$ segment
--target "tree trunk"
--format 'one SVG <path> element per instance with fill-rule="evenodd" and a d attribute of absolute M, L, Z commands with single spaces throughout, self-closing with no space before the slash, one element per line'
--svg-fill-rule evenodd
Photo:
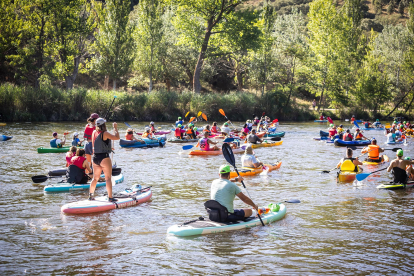
<path fill-rule="evenodd" d="M 408 111 L 412 104 L 414 100 L 414 95 L 413 95 L 412 99 L 409 104 L 405 110 L 405 113 Z"/>
<path fill-rule="evenodd" d="M 193 80 L 193 91 L 196 93 L 200 93 L 201 89 L 200 77 L 201 71 L 205 56 L 205 52 L 206 52 L 211 34 L 211 32 L 213 25 L 213 18 L 210 18 L 208 22 L 206 31 L 202 46 L 200 52 L 197 63 L 195 68 Z"/>
<path fill-rule="evenodd" d="M 237 81 L 238 91 L 242 91 L 243 89 L 243 76 L 242 72 L 240 72 L 239 64 L 238 66 L 237 64 L 236 71 L 236 75 Z"/>
<path fill-rule="evenodd" d="M 109 77 L 110 76 L 106 75 L 104 81 L 104 90 L 109 90 Z"/>
<path fill-rule="evenodd" d="M 189 84 L 192 89 L 193 87 L 193 73 L 189 70 L 191 69 L 186 68 L 186 69 L 185 71 L 189 79 Z"/>
<path fill-rule="evenodd" d="M 168 79 L 167 77 L 166 82 L 167 91 L 170 92 L 171 86 L 171 82 L 169 78 Z"/>
<path fill-rule="evenodd" d="M 77 78 L 78 70 L 80 62 L 80 58 L 79 56 L 74 59 L 74 69 L 72 75 L 65 76 L 66 86 L 67 90 L 69 90 L 73 89 L 73 86 L 76 79 Z"/>
<path fill-rule="evenodd" d="M 150 67 L 149 78 L 150 80 L 149 84 L 149 88 L 148 92 L 150 93 L 151 92 L 153 88 L 152 73 L 152 69 L 153 53 L 153 46 L 151 46 L 150 62 Z"/>
<path fill-rule="evenodd" d="M 410 93 L 413 88 L 414 85 L 412 85 L 408 91 L 402 98 L 395 106 L 393 110 L 384 117 L 389 117 L 398 107 L 409 93 Z"/>
<path fill-rule="evenodd" d="M 115 92 L 116 88 L 116 79 L 114 79 L 113 82 L 113 89 Z"/>

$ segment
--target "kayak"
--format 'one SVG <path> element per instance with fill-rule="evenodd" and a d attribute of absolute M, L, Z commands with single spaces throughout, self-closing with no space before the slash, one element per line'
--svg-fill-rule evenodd
<path fill-rule="evenodd" d="M 414 186 L 414 181 L 408 181 L 407 184 L 403 184 L 395 183 L 391 182 L 386 184 L 381 184 L 376 187 L 376 188 L 381 189 L 387 189 L 391 190 L 400 189 L 409 188 Z"/>
<path fill-rule="evenodd" d="M 138 141 L 132 140 L 128 140 L 120 139 L 120 141 L 119 143 L 121 147 L 128 148 L 135 148 L 152 147 L 156 147 L 160 146 L 160 141 L 163 147 L 165 145 L 165 141 L 164 138 L 157 138 L 157 140 L 147 139 L 149 138 L 143 138 L 142 140 L 146 143 L 142 143 Z"/>
<path fill-rule="evenodd" d="M 13 136 L 0 135 L 0 141 L 5 141 L 9 140 L 13 138 Z"/>
<path fill-rule="evenodd" d="M 150 187 L 140 190 L 134 191 L 130 189 L 124 190 L 126 191 L 120 193 L 120 196 L 114 196 L 119 200 L 115 202 L 109 202 L 107 196 L 97 197 L 93 200 L 84 200 L 63 205 L 61 208 L 61 212 L 68 214 L 82 214 L 100 212 L 132 206 L 149 201 L 152 196 L 152 192 Z"/>
<path fill-rule="evenodd" d="M 64 153 L 69 151 L 70 147 L 53 148 L 49 148 L 39 147 L 41 148 L 37 148 L 37 152 L 40 153 Z M 83 145 L 82 147 L 78 147 L 78 149 L 83 149 Z"/>
<path fill-rule="evenodd" d="M 327 140 L 330 138 L 323 136 L 321 137 L 315 137 L 312 139 L 319 141 L 323 140 Z"/>
<path fill-rule="evenodd" d="M 154 135 L 162 135 L 171 133 L 171 130 L 166 130 L 164 131 L 159 131 L 154 133 Z M 138 135 L 142 135 L 144 133 L 137 132 L 136 134 Z"/>
<path fill-rule="evenodd" d="M 383 160 L 380 162 L 372 162 L 364 160 L 362 163 L 365 165 L 377 165 L 382 164 L 388 162 L 389 162 L 389 157 L 387 155 L 383 155 Z"/>
<path fill-rule="evenodd" d="M 260 167 L 256 168 L 252 168 L 242 167 L 242 169 L 238 171 L 241 176 L 251 176 L 256 175 L 264 171 L 261 165 Z M 265 167 L 268 167 L 270 172 L 274 170 L 279 169 L 281 166 L 282 162 L 279 162 L 275 164 L 265 164 Z M 238 176 L 236 172 L 234 171 L 235 172 L 230 172 L 230 178 L 234 178 Z"/>
<path fill-rule="evenodd" d="M 59 169 L 51 170 L 48 172 L 48 176 L 61 176 L 66 175 L 67 169 L 68 168 L 63 168 Z M 112 169 L 117 168 L 117 166 L 115 163 L 112 167 Z"/>
<path fill-rule="evenodd" d="M 284 137 L 285 133 L 285 132 L 282 131 L 282 132 L 269 133 L 269 134 L 264 135 L 264 138 L 271 137 Z"/>
<path fill-rule="evenodd" d="M 353 182 L 356 178 L 357 172 L 345 172 L 339 171 L 337 175 L 337 181 L 340 182 Z"/>
<path fill-rule="evenodd" d="M 243 221 L 224 223 L 211 221 L 208 219 L 196 220 L 184 223 L 180 225 L 174 225 L 168 228 L 167 234 L 177 236 L 187 236 L 200 235 L 214 233 L 219 233 L 228 231 L 237 230 L 254 227 L 255 226 L 261 225 L 260 219 L 255 217 L 250 217 Z M 269 213 L 261 215 L 263 223 L 267 224 L 281 219 L 285 216 L 286 212 L 286 206 L 283 204 L 279 204 L 280 208 L 277 212 L 270 211 Z"/>
<path fill-rule="evenodd" d="M 6 126 L 6 123 L 0 123 L 0 126 Z"/>
<path fill-rule="evenodd" d="M 389 145 L 400 144 L 405 144 L 406 142 L 406 140 L 402 140 L 404 141 L 392 142 L 385 142 L 385 144 L 391 144 Z"/>
<path fill-rule="evenodd" d="M 167 142 L 174 143 L 187 143 L 196 142 L 199 140 L 197 139 L 181 139 L 175 138 L 171 138 L 167 140 Z"/>
<path fill-rule="evenodd" d="M 325 123 L 323 122 L 328 122 L 328 120 L 314 120 L 314 122 Z"/>
<path fill-rule="evenodd" d="M 373 127 L 375 128 L 370 127 L 368 128 L 363 127 L 359 129 L 364 130 L 385 130 L 385 128 L 383 127 L 377 128 Z"/>
<path fill-rule="evenodd" d="M 222 149 L 214 151 L 210 151 L 196 150 L 190 151 L 189 155 L 222 155 Z M 232 149 L 233 153 L 240 153 L 244 152 L 244 149 L 240 148 L 236 148 L 238 149 Z"/>
<path fill-rule="evenodd" d="M 282 144 L 284 142 L 282 141 L 276 141 L 278 142 L 268 143 L 264 142 L 259 144 L 251 144 L 253 149 L 263 147 L 269 147 L 278 146 Z"/>
<path fill-rule="evenodd" d="M 84 184 L 73 184 L 65 182 L 60 182 L 62 183 L 51 184 L 44 187 L 44 192 L 67 192 L 79 190 L 89 189 L 90 185 L 90 183 Z M 125 177 L 121 174 L 116 176 L 112 176 L 116 184 L 123 182 L 124 178 Z M 106 182 L 99 182 L 96 184 L 96 188 L 106 186 Z"/>
<path fill-rule="evenodd" d="M 344 141 L 340 139 L 335 139 L 334 142 L 335 146 L 339 146 L 343 147 L 350 146 L 359 146 L 370 145 L 371 143 L 371 141 L 369 140 L 360 140 L 348 141 Z"/>

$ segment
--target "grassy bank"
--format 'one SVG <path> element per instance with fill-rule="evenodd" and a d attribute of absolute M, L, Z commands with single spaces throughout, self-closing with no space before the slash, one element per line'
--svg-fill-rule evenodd
<path fill-rule="evenodd" d="M 0 88 L 0 110 L 3 121 L 84 121 L 92 113 L 105 114 L 107 109 L 110 105 L 114 95 L 118 96 L 114 103 L 112 120 L 161 121 L 172 121 L 190 111 L 192 116 L 201 111 L 207 115 L 209 121 L 225 119 L 217 110 L 223 108 L 230 120 L 241 121 L 252 118 L 253 114 L 260 115 L 264 112 L 272 118 L 279 118 L 280 120 L 301 121 L 311 120 L 315 116 L 308 106 L 291 102 L 286 106 L 286 95 L 277 90 L 267 92 L 263 97 L 247 92 L 234 92 L 227 94 L 211 93 L 201 94 L 195 94 L 191 92 L 168 92 L 164 90 L 153 91 L 151 94 L 132 92 L 96 90 L 90 90 L 79 88 L 67 91 L 56 87 L 43 87 L 39 89 L 8 84 L 2 84 Z"/>

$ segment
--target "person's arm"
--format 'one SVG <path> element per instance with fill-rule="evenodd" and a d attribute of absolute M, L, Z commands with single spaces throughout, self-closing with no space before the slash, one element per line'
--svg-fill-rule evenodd
<path fill-rule="evenodd" d="M 65 144 L 66 140 L 66 135 L 63 136 L 63 142 L 62 140 L 60 144 L 63 146 Z"/>
<path fill-rule="evenodd" d="M 384 149 L 384 148 L 379 148 L 379 153 L 386 151 Z"/>
<path fill-rule="evenodd" d="M 249 205 L 255 209 L 256 210 L 258 210 L 258 206 L 254 204 L 252 200 L 250 198 L 243 194 L 243 192 L 241 192 L 237 194 L 237 197 L 242 200 L 245 204 Z"/>
<path fill-rule="evenodd" d="M 83 163 L 83 169 L 84 167 L 87 172 L 88 170 L 88 173 L 92 173 L 92 169 L 91 171 L 90 166 L 87 160 L 85 159 Z"/>
<path fill-rule="evenodd" d="M 359 165 L 363 165 L 364 164 L 360 161 L 359 160 L 357 156 L 354 161 L 354 165 L 357 165 L 355 166 Z"/>
<path fill-rule="evenodd" d="M 103 137 L 104 135 L 103 139 L 106 140 L 108 139 L 113 140 L 119 140 L 120 138 L 120 136 L 117 128 L 117 124 L 115 121 L 113 124 L 114 130 L 115 135 L 114 133 L 114 135 L 110 133 L 107 131 L 105 131 Z"/>
<path fill-rule="evenodd" d="M 390 172 L 394 166 L 395 162 L 393 160 L 388 167 L 387 170 L 387 172 Z M 413 163 L 414 165 L 414 162 Z"/>
<path fill-rule="evenodd" d="M 361 154 L 368 152 L 368 147 L 364 147 L 361 151 Z"/>

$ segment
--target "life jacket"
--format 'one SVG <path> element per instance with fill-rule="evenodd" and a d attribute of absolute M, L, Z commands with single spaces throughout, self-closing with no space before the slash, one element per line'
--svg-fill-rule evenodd
<path fill-rule="evenodd" d="M 320 118 L 320 120 L 324 120 L 324 116 L 320 116 L 319 120 Z"/>
<path fill-rule="evenodd" d="M 91 127 L 88 123 L 85 127 L 84 134 L 84 138 L 89 139 L 87 140 L 91 140 L 92 138 L 92 134 L 95 129 L 95 127 Z"/>
<path fill-rule="evenodd" d="M 344 162 L 341 165 L 340 170 L 346 172 L 358 172 L 358 166 L 356 166 L 353 164 L 353 160 L 354 162 L 355 158 L 344 158 Z"/>
<path fill-rule="evenodd" d="M 153 134 L 149 133 L 146 132 L 142 134 L 142 137 L 145 138 L 150 138 L 153 136 L 151 135 Z"/>
<path fill-rule="evenodd" d="M 379 158 L 379 148 L 381 148 L 377 145 L 368 145 L 368 152 L 369 150 L 368 155 L 369 159 L 374 160 L 378 160 Z"/>
<path fill-rule="evenodd" d="M 406 171 L 398 167 L 393 167 L 394 184 L 395 183 L 405 184 L 407 183 L 408 177 Z"/>
<path fill-rule="evenodd" d="M 77 166 L 73 164 L 71 164 L 67 169 L 66 176 L 68 184 L 69 183 L 82 184 L 87 184 L 85 183 L 81 183 L 85 175 L 85 170 L 83 169 L 81 169 Z"/>
<path fill-rule="evenodd" d="M 369 123 L 367 122 L 365 122 L 365 128 L 369 128 Z"/>
<path fill-rule="evenodd" d="M 358 132 L 360 133 L 357 133 L 356 137 L 355 135 L 355 140 L 359 140 L 362 139 L 363 136 L 362 133 Z"/>
<path fill-rule="evenodd" d="M 217 133 L 218 131 L 217 126 L 212 126 L 211 128 L 211 132 Z"/>
<path fill-rule="evenodd" d="M 67 168 L 70 164 L 72 158 L 76 156 L 72 155 L 68 156 L 69 152 L 67 153 L 65 159 L 66 157 L 67 166 Z M 70 154 L 72 154 L 71 151 Z"/>
<path fill-rule="evenodd" d="M 125 139 L 127 140 L 131 140 L 129 141 L 133 140 L 133 134 L 125 134 Z"/>
<path fill-rule="evenodd" d="M 205 151 L 209 151 L 210 149 L 209 143 L 208 142 L 208 138 L 201 138 L 199 141 L 200 149 Z"/>
<path fill-rule="evenodd" d="M 108 153 L 112 152 L 111 143 L 110 139 L 108 139 L 105 141 L 103 140 L 103 136 L 104 132 L 99 132 L 95 130 L 92 135 L 93 147 L 93 152 L 94 154 L 99 153 Z"/>
<path fill-rule="evenodd" d="M 343 139 L 341 140 L 348 141 L 352 141 L 352 135 L 349 133 L 344 133 L 343 135 Z"/>
<path fill-rule="evenodd" d="M 175 137 L 180 138 L 182 138 L 181 128 L 178 128 L 178 126 L 175 130 Z"/>
<path fill-rule="evenodd" d="M 153 126 L 151 126 L 151 132 L 156 132 L 155 127 Z"/>
<path fill-rule="evenodd" d="M 336 134 L 336 130 L 334 129 L 329 129 L 329 136 L 334 136 Z"/>
<path fill-rule="evenodd" d="M 60 144 L 59 146 L 56 142 L 57 138 L 54 138 L 50 140 L 50 146 L 53 148 L 60 148 L 61 146 Z"/>
<path fill-rule="evenodd" d="M 71 159 L 69 166 L 70 165 L 76 165 L 76 166 L 84 171 L 85 171 L 85 168 L 83 168 L 83 164 L 86 159 L 85 157 L 81 156 L 73 156 Z"/>

